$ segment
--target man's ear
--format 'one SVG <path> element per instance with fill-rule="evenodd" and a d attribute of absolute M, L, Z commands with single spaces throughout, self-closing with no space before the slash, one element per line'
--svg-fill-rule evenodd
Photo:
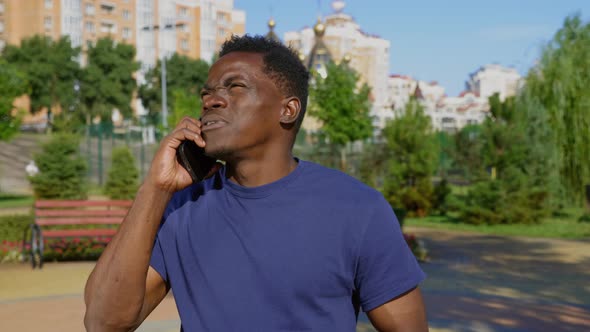
<path fill-rule="evenodd" d="M 301 109 L 301 103 L 298 97 L 288 97 L 283 100 L 283 106 L 281 110 L 280 120 L 281 124 L 292 124 L 296 122 L 299 116 Z"/>

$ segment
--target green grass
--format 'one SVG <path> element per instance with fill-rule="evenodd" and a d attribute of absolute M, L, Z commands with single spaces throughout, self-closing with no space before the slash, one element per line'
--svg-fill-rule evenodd
<path fill-rule="evenodd" d="M 34 200 L 33 196 L 25 195 L 18 195 L 6 194 L 0 193 L 0 209 L 5 208 L 13 208 L 28 207 L 32 206 Z"/>
<path fill-rule="evenodd" d="M 473 232 L 493 235 L 555 238 L 575 239 L 590 238 L 590 222 L 579 222 L 578 219 L 583 213 L 583 209 L 568 209 L 563 216 L 547 218 L 538 224 L 526 225 L 528 224 L 477 225 L 466 224 L 449 217 L 433 216 L 422 218 L 405 218 L 404 226 L 419 227 L 455 231 Z"/>

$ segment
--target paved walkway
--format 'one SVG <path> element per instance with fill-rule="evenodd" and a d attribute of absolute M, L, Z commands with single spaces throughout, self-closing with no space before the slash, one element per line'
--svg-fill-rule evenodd
<path fill-rule="evenodd" d="M 409 228 L 405 230 L 416 233 L 425 243 L 431 252 L 432 261 L 422 265 L 429 278 L 422 286 L 426 301 L 431 331 L 485 332 L 490 331 L 506 332 L 527 331 L 590 331 L 590 242 L 498 237 Z M 32 271 L 27 265 L 0 265 L 0 326 L 2 331 L 55 331 L 66 332 L 83 330 L 82 322 L 84 309 L 82 294 L 84 283 L 94 263 L 60 263 L 48 265 L 41 271 Z M 169 295 L 140 328 L 141 332 L 164 332 L 179 331 L 179 323 L 173 297 Z M 363 315 L 360 319 L 358 331 L 374 331 Z"/>

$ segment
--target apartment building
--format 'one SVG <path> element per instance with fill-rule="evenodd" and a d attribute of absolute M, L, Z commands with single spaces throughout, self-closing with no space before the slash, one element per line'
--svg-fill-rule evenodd
<path fill-rule="evenodd" d="M 80 46 L 85 50 L 88 44 L 93 44 L 100 38 L 109 36 L 116 41 L 135 45 L 137 50 L 137 60 L 144 64 L 143 68 L 147 69 L 155 64 L 155 60 L 175 52 L 194 58 L 201 58 L 209 62 L 222 43 L 233 34 L 241 35 L 245 33 L 245 12 L 233 8 L 234 4 L 233 0 L 0 0 L 0 50 L 7 44 L 19 44 L 21 40 L 39 34 L 48 36 L 55 39 L 65 35 L 69 36 L 73 46 Z"/>
<path fill-rule="evenodd" d="M 323 53 L 335 62 L 345 61 L 359 73 L 361 82 L 366 83 L 371 87 L 372 114 L 375 118 L 376 127 L 382 127 L 387 119 L 393 116 L 386 103 L 388 90 L 387 89 L 389 66 L 389 59 L 390 41 L 364 32 L 352 16 L 344 12 L 345 1 L 332 1 L 333 13 L 325 17 L 325 21 L 319 21 L 314 27 L 306 27 L 299 31 L 290 31 L 285 33 L 284 38 L 285 43 L 300 52 L 302 59 L 308 65 L 316 60 L 311 61 L 320 41 Z M 318 70 L 317 64 L 312 66 Z M 305 128 L 312 131 L 315 129 Z"/>

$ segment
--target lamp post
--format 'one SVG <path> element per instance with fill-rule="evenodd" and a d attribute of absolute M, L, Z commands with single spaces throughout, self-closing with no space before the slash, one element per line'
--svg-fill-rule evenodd
<path fill-rule="evenodd" d="M 166 55 L 160 50 L 161 66 L 162 64 L 161 73 L 161 79 L 162 107 L 162 124 L 165 131 L 167 131 L 168 127 L 168 123 L 167 118 L 168 114 L 167 103 L 167 92 L 166 69 Z M 185 23 L 177 23 L 175 24 L 166 24 L 161 27 L 158 25 L 143 26 L 142 30 L 152 31 L 157 30 L 161 33 L 164 30 L 171 30 L 183 27 Z"/>

